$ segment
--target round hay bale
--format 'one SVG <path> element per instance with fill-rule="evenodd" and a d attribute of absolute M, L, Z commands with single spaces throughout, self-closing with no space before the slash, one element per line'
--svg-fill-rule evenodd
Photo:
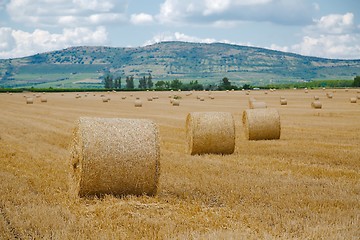
<path fill-rule="evenodd" d="M 270 108 L 271 109 L 248 109 L 243 112 L 242 120 L 244 125 L 245 135 L 248 140 L 263 140 L 280 139 L 281 129 L 280 117 L 278 111 Z"/>
<path fill-rule="evenodd" d="M 325 95 L 330 99 L 334 98 L 333 97 L 333 93 L 329 92 Z"/>
<path fill-rule="evenodd" d="M 173 99 L 172 104 L 172 106 L 179 106 L 180 105 L 180 101 L 177 99 Z"/>
<path fill-rule="evenodd" d="M 126 99 L 126 96 L 124 96 L 120 97 L 124 100 Z"/>
<path fill-rule="evenodd" d="M 351 98 L 350 99 L 350 103 L 357 103 L 357 98 L 353 97 Z"/>
<path fill-rule="evenodd" d="M 267 106 L 265 102 L 259 101 L 251 101 L 250 99 L 249 104 L 249 108 L 252 109 L 258 109 L 267 108 Z"/>
<path fill-rule="evenodd" d="M 188 151 L 191 155 L 198 154 L 205 154 L 209 153 L 220 154 L 231 154 L 234 152 L 235 144 L 235 127 L 233 118 L 231 113 L 223 112 L 194 112 L 188 114 L 186 120 L 186 132 Z"/>
<path fill-rule="evenodd" d="M 282 99 L 286 99 L 286 97 L 282 96 L 280 96 L 280 101 Z"/>
<path fill-rule="evenodd" d="M 135 107 L 142 107 L 142 101 L 138 99 L 137 100 L 136 99 L 134 103 Z"/>
<path fill-rule="evenodd" d="M 26 99 L 26 104 L 33 104 L 33 98 L 29 97 L 27 98 Z"/>
<path fill-rule="evenodd" d="M 205 101 L 204 97 L 200 97 L 199 100 L 201 101 Z"/>
<path fill-rule="evenodd" d="M 214 99 L 215 97 L 212 95 L 209 96 L 210 99 Z"/>
<path fill-rule="evenodd" d="M 153 96 L 153 99 L 159 99 L 159 96 L 155 95 L 157 96 Z"/>
<path fill-rule="evenodd" d="M 72 177 L 75 183 L 72 190 L 80 196 L 111 194 L 118 195 L 124 195 L 128 194 L 139 195 L 145 194 L 152 195 L 156 194 L 160 170 L 160 151 L 157 125 L 152 120 L 132 119 L 110 118 L 96 118 L 82 117 L 79 120 L 74 131 L 74 139 L 71 151 L 71 163 L 73 170 Z"/>
<path fill-rule="evenodd" d="M 305 93 L 308 93 L 308 90 L 306 88 Z"/>
<path fill-rule="evenodd" d="M 281 99 L 280 101 L 280 105 L 287 105 L 287 99 Z"/>
<path fill-rule="evenodd" d="M 319 101 L 314 101 L 311 103 L 311 107 L 317 109 L 321 109 L 322 107 L 322 103 Z"/>
<path fill-rule="evenodd" d="M 152 97 L 148 97 L 147 100 L 149 101 L 153 101 L 153 98 Z"/>
<path fill-rule="evenodd" d="M 47 102 L 47 98 L 46 97 L 42 97 L 41 100 L 42 103 L 46 103 Z"/>
<path fill-rule="evenodd" d="M 103 102 L 108 102 L 108 98 L 105 97 L 103 98 L 102 99 Z"/>
<path fill-rule="evenodd" d="M 357 99 L 360 99 L 360 95 L 357 95 Z"/>
<path fill-rule="evenodd" d="M 319 96 L 314 96 L 314 100 L 319 100 Z"/>
<path fill-rule="evenodd" d="M 267 92 L 266 90 L 264 93 L 265 95 L 269 93 Z"/>

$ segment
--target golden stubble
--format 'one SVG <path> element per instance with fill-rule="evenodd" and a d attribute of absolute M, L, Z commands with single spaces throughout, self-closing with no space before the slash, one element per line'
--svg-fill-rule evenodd
<path fill-rule="evenodd" d="M 212 92 L 213 100 L 197 101 L 196 95 L 207 96 L 203 92 L 187 96 L 185 92 L 176 93 L 182 97 L 180 107 L 169 106 L 168 92 L 159 92 L 157 98 L 150 102 L 146 101 L 141 108 L 134 108 L 135 93 L 126 92 L 105 94 L 112 99 L 107 103 L 102 102 L 101 93 L 90 94 L 86 97 L 75 98 L 76 93 L 57 93 L 47 94 L 47 103 L 41 103 L 41 98 L 34 98 L 34 104 L 27 104 L 22 94 L 0 94 L 0 239 L 123 239 L 127 238 L 138 239 L 236 239 L 240 238 L 253 239 L 273 238 L 286 239 L 355 239 L 359 238 L 360 212 L 360 137 L 360 103 L 350 103 L 349 98 L 357 94 L 352 88 L 348 92 L 338 89 L 331 99 L 321 90 L 309 90 L 308 95 L 302 90 L 292 90 L 269 92 L 265 95 L 262 91 L 251 91 L 249 95 L 267 103 L 267 107 L 278 109 L 281 120 L 281 137 L 277 140 L 246 141 L 242 121 L 242 113 L 248 106 L 248 96 L 243 92 Z M 108 118 L 143 118 L 155 121 L 159 127 L 161 174 L 159 180 L 158 194 L 154 196 L 133 196 L 117 197 L 109 194 L 103 197 L 77 198 L 70 193 L 74 183 L 69 177 L 71 173 L 70 148 L 76 121 L 82 116 Z M 189 155 L 186 151 L 185 119 L 189 112 L 219 112 L 232 112 L 235 125 L 235 152 L 230 155 Z M 320 96 L 322 109 L 311 109 L 314 94 Z M 142 92 L 135 95 L 145 100 L 155 94 L 150 92 Z M 279 96 L 287 98 L 288 105 L 280 105 Z"/>

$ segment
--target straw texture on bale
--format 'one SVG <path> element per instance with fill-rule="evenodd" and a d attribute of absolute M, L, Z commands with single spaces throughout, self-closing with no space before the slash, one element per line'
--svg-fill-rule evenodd
<path fill-rule="evenodd" d="M 265 140 L 280 139 L 281 129 L 280 117 L 278 111 L 270 108 L 271 109 L 248 109 L 243 112 L 242 120 L 244 125 L 245 135 L 248 140 Z"/>
<path fill-rule="evenodd" d="M 350 102 L 353 103 L 357 103 L 357 98 L 353 97 L 351 99 L 350 97 Z"/>
<path fill-rule="evenodd" d="M 96 118 L 82 117 L 79 120 L 74 131 L 74 139 L 71 151 L 72 178 L 74 182 L 71 190 L 76 194 L 81 196 L 111 194 L 118 195 L 124 195 L 129 194 L 138 195 L 145 194 L 152 195 L 156 194 L 160 170 L 159 157 L 160 159 L 160 151 L 157 126 L 153 121 L 140 119 L 102 118 Z"/>
<path fill-rule="evenodd" d="M 267 106 L 265 102 L 253 100 L 249 100 L 249 108 L 252 109 L 256 109 L 267 108 Z"/>
<path fill-rule="evenodd" d="M 311 103 L 311 107 L 317 109 L 321 109 L 322 107 L 322 103 L 319 101 L 314 101 Z"/>
<path fill-rule="evenodd" d="M 33 104 L 33 98 L 27 98 L 26 100 L 26 104 Z"/>
<path fill-rule="evenodd" d="M 235 127 L 233 118 L 231 113 L 223 112 L 195 112 L 187 114 L 186 125 L 186 132 L 188 151 L 191 155 L 198 154 L 205 154 L 209 153 L 218 154 L 231 154 L 234 152 L 235 144 Z"/>
<path fill-rule="evenodd" d="M 280 101 L 280 105 L 287 105 L 287 99 L 281 99 Z"/>
<path fill-rule="evenodd" d="M 142 107 L 142 101 L 137 99 L 137 101 L 136 99 L 134 103 L 135 107 Z"/>

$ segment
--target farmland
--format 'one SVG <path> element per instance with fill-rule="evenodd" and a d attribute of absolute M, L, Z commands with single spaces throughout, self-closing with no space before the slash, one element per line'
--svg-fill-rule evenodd
<path fill-rule="evenodd" d="M 358 96 L 357 89 L 311 90 L 299 90 L 280 90 L 272 92 L 252 91 L 248 97 L 244 91 L 212 92 L 214 99 L 210 99 L 208 92 L 195 92 L 187 97 L 185 92 L 116 92 L 104 93 L 112 99 L 104 104 L 99 93 L 78 93 L 82 98 L 75 98 L 75 93 L 46 93 L 47 102 L 43 103 L 31 93 L 0 94 L 0 239 L 212 239 L 360 239 L 360 100 L 351 104 L 349 98 Z M 80 116 L 115 118 L 142 118 L 155 120 L 159 128 L 161 153 L 160 158 L 161 166 L 160 185 L 156 196 L 117 196 L 107 195 L 101 198 L 79 198 L 70 194 L 71 183 L 70 151 L 75 123 Z M 186 153 L 185 120 L 188 112 L 201 112 L 214 111 L 232 112 L 235 121 L 236 143 L 234 154 L 229 155 L 190 155 Z M 246 141 L 241 120 L 243 110 L 247 109 L 249 96 L 265 102 L 269 108 L 278 108 L 281 120 L 281 136 L 279 140 Z M 170 106 L 168 95 L 180 95 L 180 106 Z M 314 94 L 319 96 L 323 109 L 311 109 Z M 139 97 L 143 103 L 142 107 L 134 108 L 135 97 Z M 34 97 L 34 104 L 26 104 L 25 96 Z M 288 105 L 280 106 L 280 95 L 287 99 Z M 326 92 L 333 92 L 333 99 L 326 98 Z M 156 96 L 160 97 L 148 103 L 147 97 Z M 196 96 L 203 96 L 205 101 L 196 100 Z"/>

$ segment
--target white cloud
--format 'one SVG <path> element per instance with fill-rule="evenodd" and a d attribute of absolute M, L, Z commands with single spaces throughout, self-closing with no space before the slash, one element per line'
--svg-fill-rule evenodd
<path fill-rule="evenodd" d="M 186 0 L 164 0 L 160 8 L 160 12 L 157 16 L 158 21 L 162 23 L 177 24 L 192 24 L 196 23 L 211 24 L 218 21 L 244 21 L 267 22 L 272 22 L 280 24 L 289 25 L 293 24 L 296 25 L 303 24 L 311 22 L 311 12 L 316 10 L 316 5 L 299 0 L 286 1 L 284 0 L 200 0 L 196 1 Z"/>
<path fill-rule="evenodd" d="M 360 34 L 359 32 L 360 28 L 355 26 L 353 19 L 354 19 L 353 13 L 347 13 L 343 15 L 337 14 L 333 14 L 321 17 L 319 20 L 314 20 L 313 25 L 307 26 L 304 30 L 304 35 L 299 43 L 288 46 L 277 46 L 276 44 L 272 44 L 270 48 L 276 50 L 282 50 L 295 52 L 303 55 L 316 56 L 328 58 L 353 59 L 360 59 Z"/>
<path fill-rule="evenodd" d="M 332 34 L 341 34 L 346 32 L 351 31 L 354 29 L 354 17 L 353 13 L 347 13 L 343 15 L 339 14 L 333 14 L 321 17 L 319 20 L 315 20 L 316 25 L 315 25 L 310 28 L 310 32 L 314 30 Z"/>
<path fill-rule="evenodd" d="M 137 14 L 133 14 L 131 15 L 130 22 L 136 25 L 148 24 L 153 22 L 154 20 L 153 16 L 145 13 L 141 13 Z"/>
<path fill-rule="evenodd" d="M 233 42 L 225 39 L 219 40 L 212 38 L 200 38 L 195 36 L 191 36 L 183 33 L 178 32 L 172 33 L 167 32 L 165 33 L 161 33 L 156 35 L 151 39 L 147 41 L 143 44 L 144 46 L 166 41 L 181 41 L 186 42 L 207 43 L 216 43 L 214 42 L 223 43 L 232 44 L 248 46 L 253 46 L 251 43 L 247 42 L 248 43 L 237 42 Z"/>
<path fill-rule="evenodd" d="M 25 24 L 25 25 L 37 28 L 40 27 L 68 27 L 70 23 L 72 28 L 73 27 L 89 26 L 93 24 L 97 24 L 113 22 L 124 21 L 125 17 L 125 6 L 123 2 L 124 1 L 108 0 L 40 0 L 36 1 L 28 0 L 11 0 L 6 7 L 7 12 L 13 21 Z"/>
<path fill-rule="evenodd" d="M 8 44 L 0 44 L 0 58 L 8 58 L 21 57 L 47 51 L 64 48 L 72 46 L 89 45 L 102 45 L 107 43 L 107 30 L 103 27 L 98 27 L 93 30 L 89 28 L 80 27 L 78 28 L 66 28 L 59 34 L 53 34 L 47 31 L 37 29 L 32 32 L 27 32 L 20 30 L 16 30 L 8 28 L 0 28 L 0 38 L 1 40 L 5 38 Z"/>

